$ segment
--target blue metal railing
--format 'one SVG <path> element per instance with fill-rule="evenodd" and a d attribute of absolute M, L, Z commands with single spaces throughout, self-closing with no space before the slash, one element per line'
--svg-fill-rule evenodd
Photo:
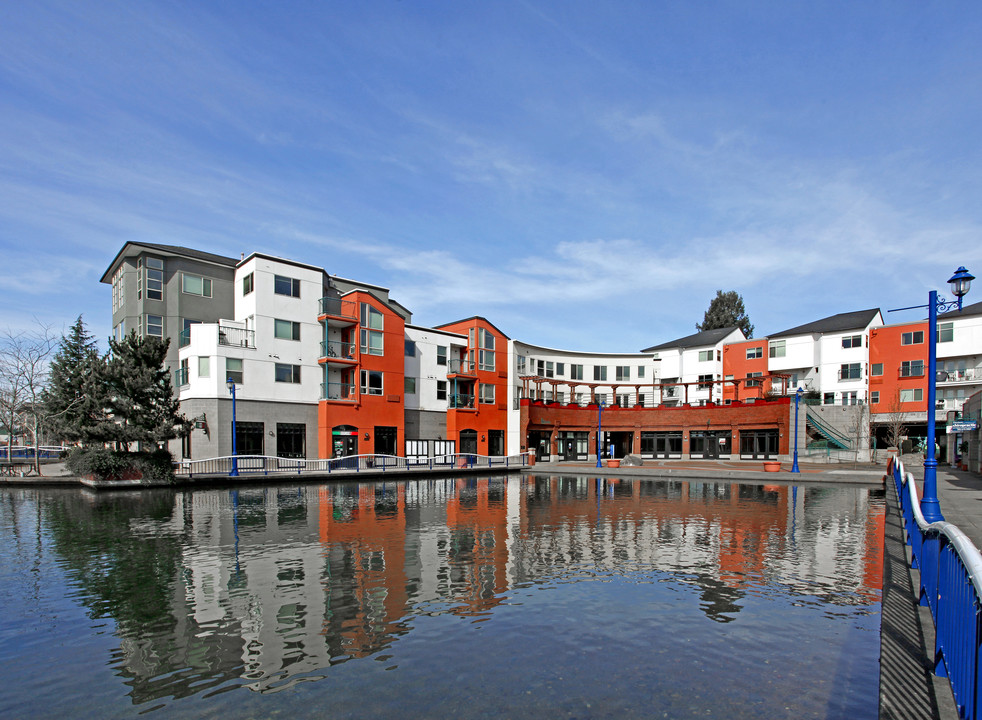
<path fill-rule="evenodd" d="M 912 567 L 919 569 L 920 603 L 930 608 L 936 631 L 934 666 L 936 675 L 948 677 L 960 718 L 979 719 L 980 677 L 980 655 L 982 651 L 982 556 L 968 537 L 953 524 L 943 521 L 926 524 L 920 510 L 913 476 L 905 472 L 902 462 L 895 461 L 892 472 L 900 502 L 908 543 L 911 547 Z"/>
<path fill-rule="evenodd" d="M 507 456 L 488 456 L 466 453 L 458 453 L 427 457 L 405 457 L 377 454 L 356 455 L 325 459 L 309 459 L 254 455 L 225 456 L 200 460 L 182 460 L 174 463 L 175 472 L 190 477 L 197 475 L 231 475 L 233 459 L 237 459 L 238 475 L 280 473 L 287 472 L 301 475 L 305 473 L 329 474 L 341 471 L 353 472 L 399 470 L 428 470 L 454 468 L 522 467 L 528 464 L 528 455 L 524 453 Z"/>

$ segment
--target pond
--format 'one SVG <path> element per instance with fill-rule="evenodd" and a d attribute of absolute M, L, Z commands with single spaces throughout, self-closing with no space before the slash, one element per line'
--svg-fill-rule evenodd
<path fill-rule="evenodd" d="M 851 718 L 876 715 L 884 506 L 882 489 L 853 486 L 822 487 L 550 476 L 477 478 L 114 493 L 32 488 L 0 490 L 0 664 L 5 678 L 1 717 L 130 717 L 301 717 L 362 718 L 604 717 Z"/>

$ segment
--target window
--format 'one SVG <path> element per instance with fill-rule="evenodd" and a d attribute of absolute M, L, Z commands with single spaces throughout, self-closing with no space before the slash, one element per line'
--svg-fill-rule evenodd
<path fill-rule="evenodd" d="M 436 383 L 436 398 L 439 400 L 446 400 L 447 396 L 447 382 L 438 380 Z"/>
<path fill-rule="evenodd" d="M 607 366 L 594 366 L 594 381 L 607 381 Z"/>
<path fill-rule="evenodd" d="M 556 363 L 556 377 L 562 377 L 565 373 L 565 363 Z"/>
<path fill-rule="evenodd" d="M 361 386 L 361 393 L 364 394 L 381 396 L 383 393 L 383 373 L 379 371 L 360 370 Z"/>
<path fill-rule="evenodd" d="M 833 405 L 835 401 L 835 392 L 826 392 L 823 396 L 823 405 Z"/>
<path fill-rule="evenodd" d="M 404 379 L 404 392 L 407 394 L 416 394 L 416 378 L 407 376 Z"/>
<path fill-rule="evenodd" d="M 923 360 L 916 360 L 912 361 L 902 361 L 900 369 L 900 377 L 919 377 L 924 375 L 924 364 Z"/>
<path fill-rule="evenodd" d="M 713 374 L 702 374 L 698 376 L 699 384 L 697 389 L 710 389 L 712 386 Z"/>
<path fill-rule="evenodd" d="M 840 367 L 839 380 L 853 380 L 861 378 L 861 363 L 851 363 L 849 364 L 842 364 Z"/>
<path fill-rule="evenodd" d="M 278 319 L 274 319 L 274 338 L 300 341 L 300 322 Z"/>
<path fill-rule="evenodd" d="M 546 368 L 545 369 L 545 377 L 552 378 L 554 377 L 554 363 L 551 361 L 547 361 L 545 364 Z"/>
<path fill-rule="evenodd" d="M 912 389 L 901 389 L 899 393 L 899 398 L 901 403 L 912 402 L 918 402 L 923 400 L 923 392 L 922 388 L 916 388 Z"/>
<path fill-rule="evenodd" d="M 902 332 L 901 341 L 901 345 L 923 344 L 924 340 L 924 331 L 912 331 L 903 333 Z"/>
<path fill-rule="evenodd" d="M 437 365 L 447 366 L 448 349 L 446 346 L 437 346 L 437 356 L 436 361 Z M 521 361 L 525 358 L 520 358 Z"/>
<path fill-rule="evenodd" d="M 148 336 L 163 337 L 163 316 L 151 315 L 147 314 L 146 317 L 146 323 L 145 334 Z"/>
<path fill-rule="evenodd" d="M 212 283 L 211 279 L 187 273 L 182 273 L 182 292 L 189 294 L 205 297 L 212 297 Z"/>
<path fill-rule="evenodd" d="M 300 279 L 292 278 L 286 276 L 274 275 L 274 291 L 276 294 L 300 298 Z"/>
<path fill-rule="evenodd" d="M 495 385 L 488 383 L 479 383 L 479 402 L 485 404 L 494 404 L 495 400 Z"/>
<path fill-rule="evenodd" d="M 360 333 L 361 341 L 361 352 L 380 356 L 384 354 L 383 336 L 384 322 L 384 317 L 381 312 L 369 304 L 361 303 L 360 311 L 361 329 Z"/>
<path fill-rule="evenodd" d="M 615 366 L 615 377 L 617 381 L 625 381 L 630 380 L 630 366 Z"/>
<path fill-rule="evenodd" d="M 179 369 L 176 371 L 175 376 L 176 385 L 183 387 L 189 385 L 189 360 L 186 358 L 181 360 Z"/>
<path fill-rule="evenodd" d="M 125 319 L 120 321 L 120 323 L 114 327 L 113 332 L 113 338 L 118 341 L 122 341 L 126 337 L 125 323 Z"/>
<path fill-rule="evenodd" d="M 871 376 L 883 376 L 883 363 L 875 363 L 871 365 Z"/>
<path fill-rule="evenodd" d="M 280 363 L 275 363 L 275 382 L 293 383 L 296 384 L 300 383 L 300 372 L 301 366 L 295 365 Z"/>
<path fill-rule="evenodd" d="M 762 346 L 751 348 L 746 349 L 746 359 L 758 359 L 763 357 L 763 350 Z"/>
<path fill-rule="evenodd" d="M 855 348 L 863 346 L 862 339 L 862 335 L 856 335 L 852 336 L 844 336 L 842 339 L 842 348 Z"/>
<path fill-rule="evenodd" d="M 850 391 L 848 392 L 842 392 L 842 406 L 853 405 L 858 405 L 858 391 Z"/>
<path fill-rule="evenodd" d="M 745 383 L 745 387 L 758 387 L 762 385 L 761 381 L 757 380 L 752 380 L 749 378 L 756 378 L 762 376 L 762 372 L 752 372 L 746 374 L 747 380 Z"/>
<path fill-rule="evenodd" d="M 210 357 L 198 357 L 198 377 L 203 378 L 210 377 Z"/>
<path fill-rule="evenodd" d="M 248 295 L 254 291 L 254 273 L 250 273 L 243 277 L 242 285 L 243 295 Z"/>
<path fill-rule="evenodd" d="M 699 362 L 713 361 L 713 350 L 704 350 L 699 352 Z"/>
<path fill-rule="evenodd" d="M 938 323 L 937 328 L 937 343 L 948 342 L 953 342 L 953 322 L 946 322 L 944 323 Z"/>
<path fill-rule="evenodd" d="M 638 366 L 637 367 L 637 377 L 640 379 L 645 377 L 645 367 L 640 365 Z"/>
<path fill-rule="evenodd" d="M 769 357 L 773 358 L 786 357 L 786 340 L 779 340 L 777 341 L 773 341 L 769 343 Z"/>
<path fill-rule="evenodd" d="M 482 328 L 478 328 L 478 369 L 484 371 L 495 371 L 495 355 L 494 351 L 495 345 L 495 337 L 491 332 Z M 553 364 L 549 363 L 550 367 Z"/>
<path fill-rule="evenodd" d="M 870 391 L 870 404 L 879 404 L 879 395 L 880 395 L 879 391 Z"/>
<path fill-rule="evenodd" d="M 583 364 L 571 364 L 571 368 L 570 371 L 571 375 L 571 379 L 578 380 L 583 380 Z"/>
<path fill-rule="evenodd" d="M 537 360 L 536 363 L 537 370 L 536 375 L 539 377 L 544 377 L 545 371 L 545 364 L 544 360 Z"/>
<path fill-rule="evenodd" d="M 517 374 L 521 376 L 526 373 L 526 363 L 527 361 L 525 356 L 517 356 Z"/>
<path fill-rule="evenodd" d="M 112 280 L 112 308 L 114 312 L 122 307 L 124 299 L 123 288 L 123 268 L 122 264 L 113 275 Z"/>
<path fill-rule="evenodd" d="M 146 300 L 162 300 L 163 276 L 164 265 L 161 259 L 148 257 L 145 261 L 145 269 L 143 257 L 138 262 L 138 267 L 140 271 L 138 277 L 138 299 L 141 298 L 143 286 L 143 279 L 145 273 Z"/>
<path fill-rule="evenodd" d="M 235 384 L 243 384 L 243 360 L 239 358 L 226 358 L 226 370 L 225 374 L 226 380 L 230 380 Z"/>

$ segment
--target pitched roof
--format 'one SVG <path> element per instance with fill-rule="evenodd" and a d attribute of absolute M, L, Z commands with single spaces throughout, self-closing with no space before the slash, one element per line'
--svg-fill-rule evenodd
<path fill-rule="evenodd" d="M 129 248 L 134 246 L 171 254 L 178 255 L 207 262 L 234 267 L 239 263 L 237 259 L 179 246 L 166 245 L 162 244 L 130 241 L 124 244 L 108 267 L 100 281 L 104 283 L 111 283 L 111 274 Z"/>
<path fill-rule="evenodd" d="M 982 301 L 968 305 L 965 305 L 959 313 L 958 309 L 938 315 L 938 318 L 955 318 L 963 316 L 969 316 L 982 314 Z"/>
<path fill-rule="evenodd" d="M 866 328 L 869 324 L 881 311 L 877 308 L 843 313 L 831 316 L 786 330 L 781 332 L 768 334 L 768 338 L 772 339 L 782 337 L 798 335 L 831 333 Z"/>
<path fill-rule="evenodd" d="M 646 353 L 666 349 L 699 347 L 715 345 L 733 332 L 740 329 L 734 325 L 733 327 L 721 328 L 699 332 L 692 335 L 641 350 Z"/>

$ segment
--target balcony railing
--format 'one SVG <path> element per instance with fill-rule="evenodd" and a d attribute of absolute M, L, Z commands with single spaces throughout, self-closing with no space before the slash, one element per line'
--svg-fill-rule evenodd
<path fill-rule="evenodd" d="M 357 396 L 354 384 L 333 382 L 321 383 L 321 399 L 333 401 L 354 401 Z"/>
<path fill-rule="evenodd" d="M 355 343 L 336 341 L 323 341 L 321 344 L 321 357 L 348 360 L 354 360 L 357 346 Z"/>
<path fill-rule="evenodd" d="M 324 297 L 320 299 L 319 314 L 345 318 L 358 321 L 358 312 L 357 303 L 349 300 L 343 300 L 336 298 Z"/>
<path fill-rule="evenodd" d="M 456 394 L 450 396 L 448 400 L 448 407 L 452 409 L 458 409 L 465 408 L 474 409 L 475 395 Z"/>
<path fill-rule="evenodd" d="M 187 328 L 180 332 L 179 339 L 179 347 L 182 348 L 188 346 L 190 343 L 190 328 Z"/>
<path fill-rule="evenodd" d="M 255 348 L 255 331 L 250 329 L 241 328 L 229 326 L 219 326 L 219 345 L 235 347 Z"/>
<path fill-rule="evenodd" d="M 447 374 L 459 374 L 470 375 L 474 374 L 474 364 L 467 360 L 455 359 L 449 359 Z"/>
<path fill-rule="evenodd" d="M 899 377 L 903 378 L 912 377 L 923 377 L 925 374 L 925 369 L 922 363 L 917 365 L 903 366 L 899 367 Z"/>
<path fill-rule="evenodd" d="M 175 383 L 177 387 L 181 387 L 189 385 L 189 372 L 187 368 L 180 368 L 175 371 Z"/>
<path fill-rule="evenodd" d="M 863 379 L 859 370 L 840 370 L 838 373 L 838 378 L 840 381 L 859 380 Z"/>
<path fill-rule="evenodd" d="M 939 382 L 965 382 L 982 381 L 982 368 L 969 368 L 967 369 L 953 370 L 945 371 L 943 375 L 939 375 Z"/>

